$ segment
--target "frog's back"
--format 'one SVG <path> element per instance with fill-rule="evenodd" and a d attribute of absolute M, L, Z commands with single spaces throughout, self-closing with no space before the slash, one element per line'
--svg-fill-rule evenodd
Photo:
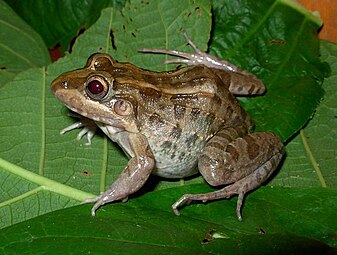
<path fill-rule="evenodd" d="M 252 126 L 251 119 L 241 107 L 236 98 L 229 91 L 229 87 L 231 80 L 231 73 L 223 71 L 221 77 L 218 76 L 219 70 L 215 70 L 201 65 L 179 69 L 174 71 L 162 72 L 154 72 L 141 69 L 129 63 L 121 63 L 117 73 L 114 70 L 114 76 L 120 88 L 118 90 L 125 94 L 132 95 L 137 103 L 138 120 L 141 122 L 143 118 L 145 122 L 153 115 L 159 115 L 162 120 L 167 120 L 171 123 L 178 124 L 183 127 L 188 126 L 203 115 L 205 118 L 205 123 L 214 126 L 210 131 L 224 125 L 233 127 L 244 122 L 249 130 Z"/>
<path fill-rule="evenodd" d="M 229 91 L 230 75 L 222 75 L 221 79 L 209 68 L 202 66 L 194 66 L 170 72 L 157 73 L 146 71 L 136 71 L 131 75 L 118 77 L 114 76 L 118 87 L 126 94 L 132 95 L 137 106 L 136 117 L 140 132 L 146 136 L 156 160 L 156 173 L 161 176 L 168 177 L 182 177 L 194 174 L 191 170 L 195 168 L 197 160 L 207 141 L 221 128 L 232 127 L 246 123 L 248 130 L 251 124 L 249 116 L 244 112 L 236 99 Z"/>

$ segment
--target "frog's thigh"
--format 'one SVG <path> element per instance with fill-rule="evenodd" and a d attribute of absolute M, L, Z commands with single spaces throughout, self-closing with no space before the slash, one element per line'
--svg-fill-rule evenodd
<path fill-rule="evenodd" d="M 208 183 L 213 186 L 224 185 L 236 182 L 240 180 L 245 179 L 243 184 L 247 186 L 252 186 L 246 192 L 259 186 L 265 181 L 276 168 L 282 157 L 283 151 L 283 145 L 279 137 L 272 133 L 266 132 L 259 133 L 254 133 L 241 137 L 236 138 L 225 146 L 219 143 L 215 143 L 214 141 L 219 139 L 217 136 L 213 137 L 207 144 L 203 153 L 199 159 L 198 164 L 199 170 L 200 172 Z"/>
<path fill-rule="evenodd" d="M 241 135 L 227 143 L 224 134 L 228 130 L 223 130 L 211 139 L 206 146 L 203 153 L 199 159 L 198 164 L 199 170 L 208 183 L 215 186 L 220 185 L 232 184 L 213 192 L 202 194 L 184 194 L 177 202 L 172 205 L 174 212 L 179 216 L 178 206 L 185 201 L 200 200 L 205 201 L 224 198 L 228 198 L 237 193 L 238 197 L 236 212 L 238 219 L 241 220 L 241 208 L 244 194 L 260 186 L 270 175 L 276 168 L 282 158 L 283 152 L 283 145 L 279 137 L 271 133 L 255 133 L 243 136 Z"/>

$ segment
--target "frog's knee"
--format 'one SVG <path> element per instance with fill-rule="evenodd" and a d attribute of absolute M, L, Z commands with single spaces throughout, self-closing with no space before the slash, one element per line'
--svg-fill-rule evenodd
<path fill-rule="evenodd" d="M 199 171 L 207 183 L 211 185 L 212 186 L 217 186 L 226 184 L 223 168 L 224 168 L 224 163 L 223 158 L 219 157 L 211 157 L 205 154 L 200 157 L 198 161 L 198 165 Z"/>

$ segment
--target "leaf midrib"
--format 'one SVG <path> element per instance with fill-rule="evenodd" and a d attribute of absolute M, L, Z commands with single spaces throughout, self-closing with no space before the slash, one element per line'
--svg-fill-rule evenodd
<path fill-rule="evenodd" d="M 46 71 L 45 67 L 44 67 L 40 69 L 42 72 L 41 97 L 42 95 L 41 104 L 41 143 L 40 156 L 39 167 L 39 171 L 38 171 L 41 176 L 44 176 L 45 157 L 46 147 L 46 127 L 45 123 L 46 115 L 46 74 L 45 76 Z"/>
<path fill-rule="evenodd" d="M 74 188 L 47 178 L 38 174 L 36 174 L 30 171 L 20 167 L 1 158 L 0 159 L 0 166 L 6 171 L 22 178 L 28 181 L 36 184 L 40 186 L 44 189 L 53 192 L 79 201 L 83 201 L 88 198 L 94 197 L 94 195 Z"/>
<path fill-rule="evenodd" d="M 106 180 L 108 165 L 108 139 L 106 135 L 104 135 L 103 142 L 103 150 L 101 170 L 99 186 L 99 190 L 100 192 L 104 192 L 106 188 Z M 105 53 L 108 54 L 109 52 L 109 48 L 112 46 L 109 39 L 110 37 L 110 31 L 112 30 L 113 18 L 113 9 L 111 9 L 110 13 L 109 24 L 109 28 L 106 34 L 106 38 Z"/>
<path fill-rule="evenodd" d="M 236 53 L 241 51 L 240 50 L 245 43 L 249 41 L 249 39 L 255 35 L 259 29 L 264 23 L 267 19 L 273 12 L 273 11 L 278 3 L 275 1 L 268 10 L 262 18 L 257 22 L 255 26 L 251 28 L 246 37 L 240 42 L 236 44 L 235 45 L 235 46 L 228 51 L 228 53 L 227 58 L 230 59 L 234 56 L 232 55 L 238 54 Z"/>

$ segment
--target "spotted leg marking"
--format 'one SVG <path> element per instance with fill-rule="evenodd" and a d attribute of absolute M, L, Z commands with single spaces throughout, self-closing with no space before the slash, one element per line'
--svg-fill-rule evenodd
<path fill-rule="evenodd" d="M 258 188 L 261 184 L 267 180 L 277 167 L 283 155 L 283 144 L 277 136 L 272 133 L 254 133 L 243 137 L 236 138 L 226 146 L 221 160 L 217 159 L 215 160 L 207 155 L 202 156 L 199 162 L 199 170 L 209 184 L 214 185 L 229 185 L 217 191 L 203 194 L 185 194 L 172 205 L 172 209 L 176 215 L 179 215 L 178 207 L 185 202 L 189 203 L 194 200 L 200 200 L 204 202 L 217 199 L 228 198 L 234 195 L 238 195 L 236 212 L 238 220 L 242 221 L 241 211 L 244 195 L 248 192 Z M 213 146 L 211 141 L 213 138 L 209 141 L 209 146 Z M 207 157 L 209 161 L 207 164 Z"/>

